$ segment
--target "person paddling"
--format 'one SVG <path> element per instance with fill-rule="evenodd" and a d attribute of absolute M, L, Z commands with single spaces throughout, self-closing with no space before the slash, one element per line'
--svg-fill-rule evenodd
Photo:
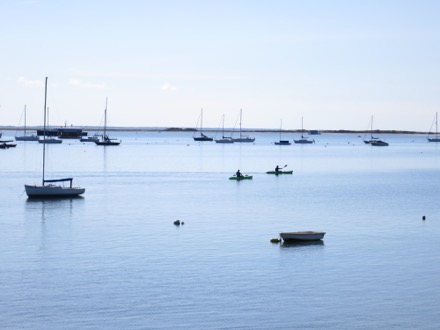
<path fill-rule="evenodd" d="M 236 173 L 237 178 L 238 177 L 242 177 L 243 176 L 239 169 L 238 169 Z"/>
<path fill-rule="evenodd" d="M 281 172 L 281 168 L 277 165 L 276 164 L 275 172 L 277 173 Z"/>

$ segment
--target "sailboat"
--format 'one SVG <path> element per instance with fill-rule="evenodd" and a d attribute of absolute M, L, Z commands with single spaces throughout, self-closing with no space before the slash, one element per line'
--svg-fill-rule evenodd
<path fill-rule="evenodd" d="M 365 145 L 366 144 L 369 144 L 373 146 L 386 146 L 390 145 L 386 142 L 378 138 L 373 136 L 373 115 L 371 118 L 371 123 L 370 140 L 364 140 Z"/>
<path fill-rule="evenodd" d="M 73 187 L 72 184 L 73 178 L 67 178 L 47 180 L 45 178 L 45 170 L 46 148 L 46 144 L 43 144 L 43 153 L 42 176 L 42 185 L 25 185 L 25 191 L 29 198 L 44 198 L 75 197 L 80 195 L 85 192 L 85 188 L 77 187 Z M 45 83 L 44 113 L 44 130 L 46 134 L 46 115 L 47 107 L 46 109 L 47 97 L 47 82 L 48 78 L 46 76 Z M 58 182 L 68 182 L 71 184 L 68 186 L 59 185 L 53 184 Z M 44 134 L 44 139 L 46 136 Z"/>
<path fill-rule="evenodd" d="M 223 113 L 223 118 L 222 122 L 223 122 L 222 134 L 222 138 L 220 139 L 216 139 L 215 141 L 216 143 L 229 144 L 234 143 L 234 139 L 231 138 L 233 137 L 228 137 L 224 135 L 225 133 L 224 128 L 224 124 L 225 116 Z"/>
<path fill-rule="evenodd" d="M 279 142 L 274 142 L 275 145 L 291 145 L 291 142 L 288 140 L 281 140 L 282 128 L 282 119 L 280 122 L 280 134 L 279 132 L 280 137 Z"/>
<path fill-rule="evenodd" d="M 26 117 L 26 104 L 24 107 L 24 132 L 22 136 L 15 136 L 15 140 L 18 141 L 38 141 L 38 137 L 37 135 L 33 133 L 29 135 L 28 133 L 27 135 Z"/>
<path fill-rule="evenodd" d="M 313 140 L 308 140 L 303 134 L 304 131 L 303 126 L 303 118 L 302 116 L 301 127 L 301 139 L 297 140 L 294 140 L 294 143 L 297 144 L 311 144 L 316 142 Z"/>
<path fill-rule="evenodd" d="M 201 109 L 201 113 L 199 118 L 200 120 L 200 136 L 193 136 L 194 141 L 202 141 L 200 142 L 209 141 L 209 142 L 213 141 L 213 138 L 211 137 L 209 137 L 204 134 L 203 133 L 203 109 Z"/>
<path fill-rule="evenodd" d="M 436 111 L 435 122 L 436 128 L 435 137 L 431 138 L 430 138 L 428 134 L 428 142 L 440 142 L 440 139 L 438 135 L 438 114 Z"/>
<path fill-rule="evenodd" d="M 240 143 L 247 142 L 254 142 L 255 140 L 255 138 L 243 135 L 242 134 L 242 109 L 240 109 L 240 114 L 239 131 L 239 138 L 233 138 L 234 142 L 242 142 Z"/>
<path fill-rule="evenodd" d="M 99 140 L 96 140 L 94 141 L 96 145 L 107 146 L 115 146 L 119 145 L 122 141 L 112 138 L 110 138 L 107 134 L 107 103 L 108 99 L 106 97 L 106 105 L 104 115 L 104 129 L 103 134 Z"/>

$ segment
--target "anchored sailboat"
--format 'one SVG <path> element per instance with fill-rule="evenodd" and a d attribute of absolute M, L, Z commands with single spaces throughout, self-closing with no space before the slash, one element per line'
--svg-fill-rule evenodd
<path fill-rule="evenodd" d="M 369 144 L 373 146 L 386 146 L 390 145 L 386 142 L 378 138 L 373 136 L 373 115 L 371 118 L 371 129 L 370 133 L 371 137 L 370 140 L 364 140 L 365 145 L 366 144 Z"/>
<path fill-rule="evenodd" d="M 213 138 L 205 135 L 204 133 L 203 135 L 203 109 L 201 109 L 201 113 L 199 118 L 200 120 L 200 135 L 198 136 L 193 136 L 194 141 L 198 141 L 202 142 L 206 141 L 210 142 L 213 141 Z"/>
<path fill-rule="evenodd" d="M 242 109 L 240 109 L 240 114 L 239 131 L 239 138 L 233 138 L 234 142 L 247 143 L 256 141 L 254 137 L 250 137 L 248 136 L 242 135 Z"/>
<path fill-rule="evenodd" d="M 303 135 L 304 130 L 303 127 L 303 118 L 302 116 L 301 127 L 301 139 L 298 140 L 294 140 L 294 143 L 297 144 L 311 144 L 316 142 L 313 140 L 308 140 L 308 138 Z"/>
<path fill-rule="evenodd" d="M 438 114 L 436 111 L 435 121 L 436 129 L 435 133 L 435 137 L 431 138 L 430 138 L 428 134 L 428 141 L 431 142 L 440 142 L 440 139 L 438 135 Z"/>
<path fill-rule="evenodd" d="M 100 139 L 92 141 L 97 145 L 104 146 L 115 146 L 119 145 L 122 141 L 114 138 L 110 138 L 107 134 L 107 104 L 108 98 L 106 98 L 106 103 L 104 115 L 104 129 L 103 134 Z"/>
<path fill-rule="evenodd" d="M 46 143 L 43 143 L 42 180 L 42 185 L 25 185 L 25 190 L 28 197 L 33 198 L 45 198 L 68 197 L 73 197 L 81 195 L 85 192 L 85 188 L 77 187 L 73 187 L 72 184 L 73 178 L 67 178 L 47 180 L 45 178 L 45 171 L 46 149 Z M 47 97 L 47 82 L 48 78 L 46 76 L 45 83 L 45 89 L 44 112 L 44 133 L 46 132 L 46 115 L 47 107 L 46 109 Z M 71 184 L 67 187 L 60 185 L 55 185 L 56 182 L 68 182 Z M 44 140 L 46 137 L 46 133 L 43 138 Z"/>
<path fill-rule="evenodd" d="M 38 137 L 37 135 L 33 133 L 31 134 L 27 134 L 26 111 L 26 104 L 24 107 L 24 131 L 22 136 L 15 136 L 15 140 L 18 141 L 38 141 Z"/>
<path fill-rule="evenodd" d="M 291 142 L 288 140 L 281 140 L 282 128 L 282 121 L 281 119 L 280 123 L 279 142 L 274 142 L 275 145 L 291 145 Z"/>
<path fill-rule="evenodd" d="M 223 113 L 222 126 L 222 138 L 218 139 L 215 140 L 216 143 L 220 143 L 227 144 L 234 143 L 234 139 L 231 138 L 224 135 L 225 134 L 224 125 L 225 116 Z"/>

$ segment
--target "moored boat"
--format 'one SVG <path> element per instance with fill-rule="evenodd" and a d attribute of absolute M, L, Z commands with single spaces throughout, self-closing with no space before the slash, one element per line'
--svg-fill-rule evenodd
<path fill-rule="evenodd" d="M 237 138 L 233 138 L 234 142 L 245 143 L 250 143 L 255 141 L 255 138 L 250 136 L 242 135 L 242 109 L 240 109 L 240 114 L 239 131 L 239 137 Z"/>
<path fill-rule="evenodd" d="M 196 129 L 193 136 L 194 141 L 203 142 L 211 142 L 215 139 L 204 134 L 203 133 L 203 109 L 201 109 L 201 113 L 199 118 L 200 120 L 200 134 L 199 136 L 195 136 L 195 133 L 197 131 L 197 127 Z M 196 125 L 197 126 L 198 126 L 198 121 Z"/>
<path fill-rule="evenodd" d="M 43 148 L 42 171 L 42 181 L 41 185 L 29 185 L 25 184 L 25 191 L 29 198 L 54 198 L 73 197 L 81 195 L 85 192 L 85 188 L 77 187 L 73 187 L 72 184 L 73 178 L 67 178 L 47 180 L 45 179 L 45 175 L 46 143 L 48 142 L 43 142 Z M 46 115 L 47 107 L 46 109 L 47 95 L 47 82 L 48 78 L 46 76 L 45 83 L 44 113 L 44 132 L 46 128 Z M 55 185 L 56 182 L 70 182 L 70 186 L 59 185 Z M 44 138 L 47 136 L 44 134 Z"/>
<path fill-rule="evenodd" d="M 38 137 L 35 133 L 27 134 L 26 113 L 26 104 L 24 107 L 24 134 L 20 136 L 15 136 L 15 140 L 18 141 L 38 141 Z"/>
<path fill-rule="evenodd" d="M 96 145 L 103 146 L 116 146 L 120 145 L 122 141 L 114 138 L 110 138 L 107 134 L 107 103 L 108 99 L 106 97 L 106 104 L 104 114 L 104 130 L 103 135 L 99 138 L 91 142 L 95 142 Z"/>
<path fill-rule="evenodd" d="M 320 240 L 324 237 L 325 233 L 326 232 L 308 231 L 301 231 L 299 232 L 284 232 L 280 233 L 280 237 L 285 241 L 287 242 L 296 241 L 315 241 Z"/>

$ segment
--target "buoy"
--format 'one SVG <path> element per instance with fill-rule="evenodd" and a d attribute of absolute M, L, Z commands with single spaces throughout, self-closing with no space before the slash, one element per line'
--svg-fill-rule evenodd
<path fill-rule="evenodd" d="M 184 225 L 184 222 L 182 220 L 181 224 Z"/>
<path fill-rule="evenodd" d="M 426 217 L 424 216 L 422 216 L 422 220 L 426 220 Z"/>
<path fill-rule="evenodd" d="M 273 238 L 269 241 L 272 243 L 280 243 L 281 241 L 281 240 L 277 238 Z"/>
<path fill-rule="evenodd" d="M 180 220 L 176 220 L 175 222 L 174 220 L 174 225 L 179 226 L 180 224 Z"/>

